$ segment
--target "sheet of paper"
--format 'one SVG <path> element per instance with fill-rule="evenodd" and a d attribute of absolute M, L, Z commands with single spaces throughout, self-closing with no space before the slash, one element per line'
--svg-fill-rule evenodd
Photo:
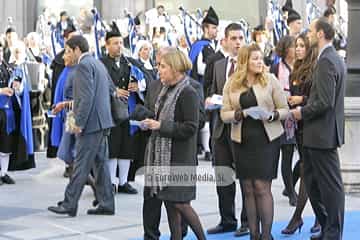
<path fill-rule="evenodd" d="M 221 109 L 222 105 L 213 104 L 211 105 L 206 106 L 206 110 L 216 110 Z"/>
<path fill-rule="evenodd" d="M 56 116 L 56 114 L 53 114 L 51 110 L 48 110 L 46 113 L 48 118 L 55 118 Z"/>
<path fill-rule="evenodd" d="M 211 99 L 211 103 L 213 103 L 215 105 L 221 105 L 222 107 L 223 101 L 223 97 L 220 95 L 215 94 L 213 95 L 212 95 Z"/>
<path fill-rule="evenodd" d="M 135 126 L 141 127 L 143 125 L 141 121 L 131 120 L 130 121 L 130 125 Z"/>
<path fill-rule="evenodd" d="M 256 120 L 260 120 L 269 119 L 272 113 L 259 106 L 254 106 L 256 107 L 251 107 L 247 109 L 244 110 L 244 113 L 249 116 Z"/>
<path fill-rule="evenodd" d="M 206 105 L 206 110 L 214 110 L 221 109 L 222 105 L 222 100 L 224 98 L 220 95 L 215 94 L 210 98 L 210 102 L 211 104 L 207 106 Z"/>

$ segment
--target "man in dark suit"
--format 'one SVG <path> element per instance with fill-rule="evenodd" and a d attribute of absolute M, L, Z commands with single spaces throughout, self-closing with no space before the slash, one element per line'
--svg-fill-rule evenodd
<path fill-rule="evenodd" d="M 321 236 L 315 236 L 310 239 L 334 240 L 338 240 L 342 239 L 344 216 L 344 193 L 337 148 L 344 144 L 344 94 L 345 68 L 344 63 L 337 53 L 332 44 L 334 36 L 334 30 L 330 24 L 324 19 L 320 19 L 313 22 L 310 26 L 309 38 L 313 44 L 317 44 L 319 48 L 319 56 L 317 65 L 312 77 L 313 81 L 308 102 L 304 107 L 291 111 L 297 119 L 304 119 L 303 139 L 304 149 L 304 177 L 307 191 L 313 208 L 317 218 L 321 224 L 322 230 Z"/>
<path fill-rule="evenodd" d="M 223 53 L 224 57 L 214 63 L 213 68 L 212 81 L 212 85 L 209 95 L 210 98 L 213 94 L 222 95 L 223 89 L 225 82 L 235 70 L 237 55 L 240 48 L 245 45 L 244 33 L 240 25 L 235 23 L 231 23 L 226 28 L 224 42 L 226 52 Z M 228 124 L 224 124 L 221 120 L 219 110 L 213 111 L 214 119 L 213 137 L 214 141 L 214 167 L 225 167 L 234 168 L 234 163 L 232 147 L 230 136 L 230 127 Z M 213 228 L 208 229 L 208 234 L 215 234 L 224 232 L 235 231 L 237 227 L 237 220 L 235 216 L 235 200 L 236 186 L 234 181 L 231 185 L 225 186 L 217 186 L 217 192 L 219 201 L 218 203 L 221 219 L 220 223 Z M 243 204 L 241 216 L 241 226 L 234 235 L 239 236 L 249 234 L 246 211 L 244 205 L 244 195 L 242 192 L 242 202 Z M 211 105 L 209 98 L 206 101 L 208 106 Z"/>
<path fill-rule="evenodd" d="M 211 97 L 210 94 L 209 96 L 212 85 L 213 77 L 214 64 L 218 61 L 225 58 L 228 55 L 226 47 L 226 44 L 224 44 L 225 40 L 221 38 L 220 43 L 221 46 L 219 50 L 214 53 L 216 54 L 211 55 L 208 60 L 205 70 L 204 77 L 204 94 L 205 100 L 207 97 Z"/>
<path fill-rule="evenodd" d="M 109 171 L 105 162 L 108 157 L 108 145 L 107 141 L 109 133 L 109 129 L 113 126 L 110 104 L 110 97 L 109 90 L 110 78 L 105 67 L 101 62 L 97 60 L 88 52 L 89 46 L 85 38 L 81 36 L 73 36 L 66 44 L 65 51 L 78 65 L 74 68 L 76 79 L 73 86 L 75 126 L 73 126 L 73 131 L 76 135 L 76 156 L 74 162 L 74 171 L 69 183 L 66 188 L 64 201 L 58 207 L 49 207 L 48 210 L 58 214 L 66 214 L 73 217 L 76 216 L 78 203 L 80 197 L 85 184 L 92 168 L 95 167 L 95 183 L 99 204 L 98 208 L 88 210 L 87 214 L 100 215 L 113 215 L 115 210 L 114 202 L 114 198 L 111 186 Z"/>
<path fill-rule="evenodd" d="M 144 240 L 157 240 L 160 238 L 159 223 L 160 225 L 161 211 L 162 201 L 156 197 L 151 197 L 148 190 L 145 186 L 144 191 L 143 214 Z M 153 118 L 155 115 L 155 105 L 158 96 L 163 86 L 160 80 L 157 80 L 150 82 L 147 93 L 145 98 L 144 105 L 136 109 L 134 114 L 130 117 L 136 120 L 142 120 L 146 118 Z M 200 103 L 199 114 L 199 126 L 203 126 L 205 121 L 205 113 L 204 102 L 203 89 L 201 84 L 191 78 L 190 82 L 191 86 L 195 89 L 198 94 Z M 160 49 L 157 54 L 156 59 L 158 65 L 161 60 L 161 56 L 173 48 L 169 47 L 166 47 Z M 183 238 L 187 233 L 187 225 L 184 221 L 182 224 Z M 145 109 L 141 108 L 145 107 Z"/>
<path fill-rule="evenodd" d="M 192 69 L 190 72 L 190 75 L 193 79 L 198 81 L 202 84 L 204 84 L 204 76 L 205 72 L 206 66 L 211 55 L 215 54 L 217 46 L 217 41 L 216 39 L 218 31 L 219 19 L 214 9 L 210 6 L 207 14 L 204 18 L 202 22 L 202 26 L 203 34 L 202 38 L 196 41 L 192 44 L 190 49 L 189 56 L 193 64 Z M 208 121 L 204 126 L 199 128 L 198 143 L 198 153 L 201 153 L 202 149 L 205 153 L 205 160 L 210 162 L 212 158 L 211 154 L 210 137 L 210 127 Z M 204 96 L 207 90 L 204 85 Z"/>

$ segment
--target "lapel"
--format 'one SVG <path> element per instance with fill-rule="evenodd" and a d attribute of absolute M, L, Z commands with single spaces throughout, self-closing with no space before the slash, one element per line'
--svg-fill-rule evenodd
<path fill-rule="evenodd" d="M 267 80 L 267 83 L 265 87 L 262 86 L 258 83 L 254 85 L 253 86 L 254 95 L 255 95 L 257 102 L 258 106 L 266 107 L 266 109 L 273 109 L 274 104 L 273 103 L 273 97 L 272 99 L 273 92 L 272 87 L 273 89 L 273 82 L 272 84 L 273 79 L 269 76 L 266 76 Z"/>
<path fill-rule="evenodd" d="M 317 60 L 315 69 L 313 73 L 313 77 L 312 75 L 314 81 L 313 82 L 312 86 L 310 87 L 313 88 L 313 86 L 315 91 L 316 91 L 317 79 L 322 77 L 320 75 L 319 77 L 318 68 L 318 62 L 328 54 L 332 51 L 335 50 L 333 46 L 326 48 L 321 54 L 319 57 L 319 59 Z"/>
<path fill-rule="evenodd" d="M 319 57 L 318 61 L 322 58 L 327 54 L 334 50 L 335 50 L 333 46 L 329 46 L 331 47 L 328 47 L 325 49 L 324 50 Z"/>
<path fill-rule="evenodd" d="M 219 68 L 217 69 L 218 75 L 217 80 L 218 82 L 219 90 L 223 91 L 222 90 L 223 88 L 227 79 L 226 74 L 226 70 L 227 66 L 228 58 L 225 58 L 220 60 L 218 65 L 215 65 Z"/>

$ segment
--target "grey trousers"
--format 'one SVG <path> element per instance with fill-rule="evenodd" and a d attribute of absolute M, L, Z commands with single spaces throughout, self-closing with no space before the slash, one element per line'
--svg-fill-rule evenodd
<path fill-rule="evenodd" d="M 108 157 L 108 130 L 102 130 L 97 132 L 82 135 L 82 134 L 76 136 L 76 143 L 75 150 L 76 154 L 74 162 L 74 171 L 69 183 L 66 188 L 65 193 L 65 198 L 63 204 L 64 207 L 72 210 L 77 209 L 79 199 L 91 170 L 94 169 L 96 194 L 98 196 L 99 206 L 105 209 L 113 211 L 115 207 L 114 202 L 114 197 L 111 184 L 109 170 L 106 164 Z"/>

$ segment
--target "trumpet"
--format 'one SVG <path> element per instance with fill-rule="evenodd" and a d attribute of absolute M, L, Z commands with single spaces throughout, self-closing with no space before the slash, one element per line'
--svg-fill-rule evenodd
<path fill-rule="evenodd" d="M 195 21 L 195 24 L 199 27 L 201 27 L 202 24 L 197 21 L 199 20 L 197 20 L 187 11 L 182 7 L 184 6 L 180 6 L 179 9 L 183 14 L 188 16 L 194 23 Z"/>

